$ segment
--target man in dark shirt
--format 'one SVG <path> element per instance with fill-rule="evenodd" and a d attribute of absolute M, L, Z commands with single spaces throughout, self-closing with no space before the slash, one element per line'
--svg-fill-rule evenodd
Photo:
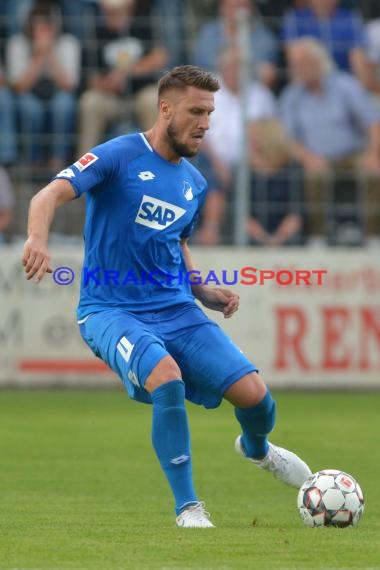
<path fill-rule="evenodd" d="M 100 142 L 108 125 L 124 116 L 128 109 L 128 97 L 132 100 L 132 107 L 142 128 L 147 130 L 153 124 L 156 107 L 156 89 L 154 85 L 156 74 L 165 64 L 168 57 L 165 48 L 154 44 L 152 27 L 149 14 L 139 17 L 136 11 L 135 0 L 101 0 L 99 18 L 93 50 L 89 49 L 85 55 L 85 66 L 87 73 L 87 88 L 80 100 L 80 122 L 78 155 L 82 155 L 87 150 Z"/>

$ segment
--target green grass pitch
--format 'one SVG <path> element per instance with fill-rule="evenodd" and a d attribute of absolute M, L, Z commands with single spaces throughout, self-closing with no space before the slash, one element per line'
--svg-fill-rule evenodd
<path fill-rule="evenodd" d="M 174 524 L 172 499 L 150 444 L 151 407 L 131 402 L 123 392 L 29 391 L 1 391 L 0 397 L 0 569 L 99 570 L 209 570 L 346 569 L 380 569 L 380 458 L 378 437 L 380 432 L 380 394 L 277 393 L 278 422 L 273 441 L 300 453 L 310 464 L 313 471 L 324 468 L 338 468 L 353 474 L 362 486 L 366 501 L 366 510 L 358 526 L 352 529 L 310 529 L 303 525 L 295 507 L 297 491 L 286 487 L 238 456 L 232 448 L 238 428 L 228 403 L 213 412 L 188 405 L 191 426 L 195 478 L 199 496 L 205 500 L 217 529 L 177 529 Z"/>

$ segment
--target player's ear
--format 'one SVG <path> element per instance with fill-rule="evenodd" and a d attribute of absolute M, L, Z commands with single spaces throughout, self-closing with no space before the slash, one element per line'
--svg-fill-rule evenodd
<path fill-rule="evenodd" d="M 171 106 L 168 100 L 166 99 L 161 99 L 159 103 L 160 112 L 165 119 L 169 119 L 171 115 Z"/>

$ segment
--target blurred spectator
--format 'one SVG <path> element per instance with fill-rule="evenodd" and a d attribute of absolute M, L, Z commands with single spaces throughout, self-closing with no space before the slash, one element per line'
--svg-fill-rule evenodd
<path fill-rule="evenodd" d="M 303 38 L 289 44 L 288 58 L 292 82 L 284 91 L 281 98 L 281 113 L 283 121 L 293 142 L 292 146 L 293 156 L 302 164 L 307 176 L 306 195 L 308 218 L 308 233 L 312 237 L 324 235 L 327 222 L 326 213 L 332 206 L 328 201 L 329 181 L 332 176 L 336 178 L 343 173 L 351 175 L 357 174 L 366 186 L 364 194 L 364 204 L 366 213 L 365 228 L 367 235 L 379 234 L 379 220 L 380 132 L 379 117 L 368 94 L 357 80 L 351 75 L 336 71 L 333 63 L 324 46 L 314 38 Z"/>
<path fill-rule="evenodd" d="M 17 152 L 16 143 L 16 135 L 15 112 L 13 95 L 6 85 L 4 75 L 0 66 L 0 164 L 6 165 L 15 162 Z"/>
<path fill-rule="evenodd" d="M 292 40 L 305 36 L 315 37 L 324 43 L 340 69 L 344 71 L 351 71 L 366 85 L 369 80 L 369 75 L 368 59 L 365 52 L 365 35 L 363 21 L 359 12 L 347 9 L 339 6 L 339 0 L 308 0 L 306 8 L 297 8 L 288 12 L 284 19 L 282 34 L 283 40 L 287 46 Z"/>
<path fill-rule="evenodd" d="M 172 67 L 178 65 L 182 65 L 186 63 L 188 58 L 187 53 L 187 38 L 188 34 L 186 26 L 186 12 L 185 1 L 176 2 L 172 0 L 155 0 L 153 13 L 157 28 L 169 55 L 168 66 Z"/>
<path fill-rule="evenodd" d="M 373 66 L 373 76 L 375 79 L 372 85 L 369 86 L 369 90 L 373 95 L 375 103 L 380 110 L 380 18 L 367 23 L 366 27 L 368 51 L 368 56 L 372 66 Z"/>
<path fill-rule="evenodd" d="M 39 4 L 43 3 L 48 7 L 56 6 L 60 8 L 64 31 L 73 34 L 79 39 L 83 39 L 88 24 L 86 17 L 92 2 L 88 0 L 37 0 Z M 8 38 L 16 34 L 22 32 L 26 25 L 29 13 L 36 4 L 36 0 L 3 0 L 4 4 L 2 9 L 6 24 L 5 28 Z"/>
<path fill-rule="evenodd" d="M 218 57 L 223 48 L 237 42 L 237 17 L 239 10 L 245 9 L 248 13 L 251 21 L 251 55 L 254 75 L 263 83 L 270 87 L 274 85 L 276 78 L 276 66 L 278 58 L 279 46 L 274 34 L 265 26 L 252 0 L 220 0 L 218 17 L 204 24 L 200 29 L 198 36 L 195 40 L 194 51 L 194 64 L 211 70 L 216 69 Z"/>
<path fill-rule="evenodd" d="M 0 245 L 5 243 L 6 239 L 5 239 L 7 230 L 8 230 L 12 222 L 13 218 L 13 212 L 15 201 L 10 179 L 8 173 L 4 168 L 0 167 Z"/>
<path fill-rule="evenodd" d="M 187 5 L 188 9 L 192 15 L 197 21 L 198 24 L 203 23 L 203 21 L 209 18 L 215 18 L 217 10 L 217 7 L 219 0 L 183 0 Z"/>
<path fill-rule="evenodd" d="M 251 151 L 250 155 L 251 175 L 251 200 L 250 217 L 247 223 L 248 234 L 254 243 L 272 247 L 300 243 L 300 231 L 303 226 L 301 200 L 301 173 L 292 160 L 290 140 L 278 119 L 277 118 L 262 119 L 252 123 L 250 130 Z"/>
<path fill-rule="evenodd" d="M 242 114 L 239 90 L 239 51 L 233 47 L 224 51 L 219 61 L 221 88 L 215 95 L 215 110 L 211 116 L 211 126 L 205 141 L 199 166 L 206 174 L 209 184 L 209 190 L 203 214 L 201 226 L 196 238 L 199 244 L 212 245 L 219 243 L 221 226 L 223 221 L 225 198 L 231 187 L 236 169 L 239 165 L 239 159 L 242 153 Z M 276 102 L 271 92 L 264 86 L 257 82 L 252 82 L 249 88 L 247 111 L 252 145 L 250 155 L 250 163 L 252 170 L 266 179 L 273 177 L 288 161 L 288 141 L 282 146 L 283 134 L 278 136 L 280 129 L 275 126 Z M 259 147 L 257 132 L 266 142 Z M 268 155 L 268 144 L 273 146 L 271 158 Z M 254 194 L 255 179 L 253 175 L 252 181 Z M 248 228 L 251 233 L 253 227 L 251 223 Z M 264 129 L 268 125 L 269 131 Z M 208 162 L 204 164 L 205 157 Z"/>
<path fill-rule="evenodd" d="M 60 33 L 60 20 L 55 8 L 42 3 L 35 6 L 31 11 L 26 29 L 24 34 L 16 34 L 7 43 L 7 70 L 10 82 L 18 95 L 17 100 L 20 115 L 22 141 L 27 150 L 28 158 L 36 165 L 43 163 L 48 158 L 53 169 L 60 168 L 69 161 L 74 128 L 76 105 L 75 89 L 79 82 L 80 62 L 80 49 L 79 42 L 74 36 Z"/>
<path fill-rule="evenodd" d="M 285 11 L 293 7 L 303 7 L 307 0 L 256 0 L 256 4 L 259 9 L 261 14 L 265 20 L 266 24 L 277 33 L 281 29 L 282 18 Z"/>
<path fill-rule="evenodd" d="M 143 130 L 150 128 L 155 120 L 157 108 L 157 99 L 155 81 L 157 72 L 166 64 L 168 57 L 167 51 L 163 46 L 155 45 L 151 19 L 147 13 L 144 18 L 135 18 L 135 0 L 100 0 L 101 16 L 101 23 L 97 30 L 95 61 L 88 80 L 88 89 L 82 96 L 80 102 L 80 129 L 78 154 L 82 154 L 100 142 L 110 124 L 124 117 L 128 110 L 128 96 L 133 96 L 133 110 Z M 91 57 L 88 53 L 87 64 Z"/>

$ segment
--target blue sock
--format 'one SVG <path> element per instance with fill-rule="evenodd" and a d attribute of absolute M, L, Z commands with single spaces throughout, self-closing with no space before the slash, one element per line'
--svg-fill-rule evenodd
<path fill-rule="evenodd" d="M 196 503 L 198 499 L 193 486 L 190 444 L 190 437 L 185 406 L 185 389 L 182 380 L 173 380 L 162 385 L 155 389 L 151 394 L 153 406 L 152 443 L 162 468 L 168 480 L 175 498 L 175 508 L 177 515 L 186 504 Z"/>
<path fill-rule="evenodd" d="M 235 408 L 235 414 L 242 428 L 242 444 L 247 457 L 258 459 L 263 458 L 267 453 L 269 448 L 267 439 L 267 435 L 272 431 L 275 423 L 275 403 L 268 389 L 266 394 L 259 404 L 250 408 Z"/>

